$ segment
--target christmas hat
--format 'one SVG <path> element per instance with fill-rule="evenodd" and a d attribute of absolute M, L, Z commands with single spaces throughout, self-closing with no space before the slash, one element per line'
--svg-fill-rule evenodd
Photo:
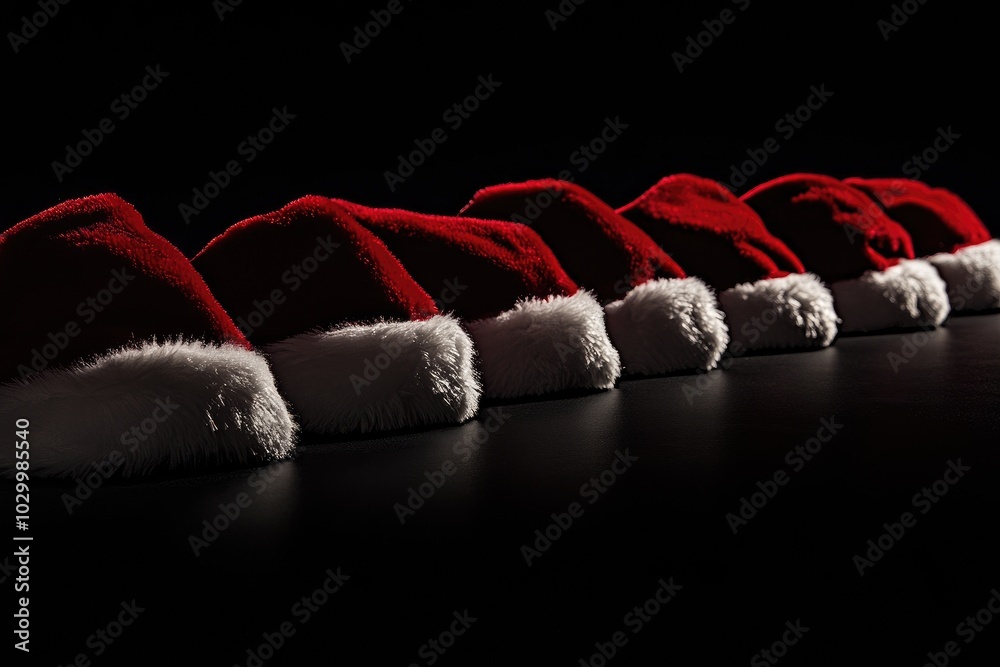
<path fill-rule="evenodd" d="M 620 352 L 624 369 L 629 373 L 654 374 L 682 370 L 715 368 L 729 339 L 712 291 L 698 278 L 689 277 L 652 239 L 583 187 L 564 181 L 547 179 L 493 186 L 478 191 L 460 214 L 481 218 L 507 219 L 531 226 L 547 244 L 574 281 L 595 293 L 604 305 L 607 328 L 613 345 Z"/>
<path fill-rule="evenodd" d="M 621 371 L 621 359 L 607 336 L 602 309 L 592 295 L 574 283 L 539 236 L 528 227 L 497 221 L 429 215 L 400 210 L 371 208 L 340 201 L 361 222 L 379 236 L 421 284 L 464 321 L 476 345 L 486 396 L 509 398 L 573 389 L 606 389 L 613 386 Z"/>
<path fill-rule="evenodd" d="M 184 256 L 168 242 L 147 228 L 135 208 L 112 193 L 64 202 L 17 224 L 0 236 L 0 284 L 6 286 L 7 324 L 0 331 L 0 421 L 27 432 L 18 438 L 30 442 L 30 473 L 37 476 L 82 476 L 89 473 L 133 477 L 159 470 L 218 464 L 247 464 L 286 457 L 292 452 L 295 427 L 263 356 L 257 355 Z M 15 448 L 0 448 L 0 471 L 15 471 Z"/>
<path fill-rule="evenodd" d="M 950 312 L 944 282 L 928 262 L 914 259 L 913 244 L 905 229 L 889 218 L 879 206 L 861 192 L 831 177 L 809 174 L 794 174 L 776 179 L 755 188 L 741 198 L 761 216 L 770 231 L 787 244 L 803 261 L 806 267 L 831 285 L 836 309 L 842 319 L 841 332 L 869 331 L 895 327 L 929 327 L 941 324 Z"/>
<path fill-rule="evenodd" d="M 210 242 L 192 261 L 250 340 L 269 355 L 282 393 L 289 399 L 306 429 L 318 433 L 366 432 L 465 421 L 476 414 L 481 389 L 474 371 L 472 341 L 453 318 L 440 314 L 434 302 L 379 240 L 330 199 L 307 195 L 274 212 L 238 222 Z"/>
<path fill-rule="evenodd" d="M 816 275 L 806 272 L 800 260 L 786 245 L 769 233 L 757 214 L 716 181 L 688 174 L 667 176 L 618 212 L 634 222 L 664 248 L 689 272 L 703 279 L 719 291 L 719 301 L 728 323 L 734 352 L 763 349 L 828 346 L 836 335 L 838 321 L 831 294 Z"/>
<path fill-rule="evenodd" d="M 992 238 L 990 232 L 971 208 L 958 196 L 948 190 L 930 187 L 918 181 L 906 179 L 869 179 L 851 178 L 844 182 L 864 191 L 882 205 L 889 217 L 904 227 L 912 238 L 915 254 L 926 259 L 933 264 L 947 284 L 952 311 L 1000 309 L 1000 241 Z"/>

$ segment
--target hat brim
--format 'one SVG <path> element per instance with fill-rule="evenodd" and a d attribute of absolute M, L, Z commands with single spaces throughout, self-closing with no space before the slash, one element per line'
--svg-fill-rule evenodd
<path fill-rule="evenodd" d="M 928 328 L 937 326 L 944 322 L 950 311 L 949 301 L 945 283 L 932 265 L 925 260 L 902 260 L 897 264 L 882 271 L 868 271 L 858 278 L 835 282 L 831 286 L 835 307 L 842 321 L 840 331 L 845 333 L 875 331 L 892 328 Z"/>
<path fill-rule="evenodd" d="M 605 326 L 603 309 L 590 293 L 581 290 L 570 296 L 553 296 L 543 299 L 532 298 L 518 302 L 515 307 L 495 317 L 476 320 L 467 325 L 478 351 L 485 395 L 492 398 L 516 398 L 573 389 L 607 389 L 613 387 L 621 372 L 621 358 L 609 339 Z"/>
<path fill-rule="evenodd" d="M 833 296 L 816 275 L 809 273 L 793 273 L 786 276 L 737 285 L 722 292 L 719 299 L 730 329 L 731 347 L 734 353 L 771 349 L 818 348 L 829 346 L 837 334 L 839 319 L 835 310 Z"/>
<path fill-rule="evenodd" d="M 266 347 L 282 394 L 289 399 L 305 430 L 327 434 L 363 433 L 467 421 L 477 413 L 481 389 L 474 367 L 474 353 L 471 340 L 456 320 L 448 316 L 438 315 L 422 321 L 388 322 L 343 327 L 298 335 Z"/>
<path fill-rule="evenodd" d="M 728 331 L 712 290 L 697 277 L 652 280 L 634 287 L 624 298 L 604 306 L 610 340 L 620 353 L 625 373 L 649 375 L 688 370 L 710 370 L 716 367 L 729 341 Z"/>
<path fill-rule="evenodd" d="M 952 311 L 971 311 L 988 310 L 1000 308 L 1000 240 L 992 239 L 983 243 L 962 248 L 953 253 L 939 253 L 926 258 L 937 270 L 946 283 Z"/>
<path fill-rule="evenodd" d="M 229 343 L 219 346 L 196 342 L 177 341 L 164 343 L 148 342 L 136 348 L 123 348 L 66 368 L 50 369 L 32 377 L 0 385 L 0 412 L 4 423 L 14 424 L 16 419 L 29 419 L 30 467 L 32 476 L 49 477 L 85 476 L 97 470 L 106 477 L 114 473 L 130 479 L 158 471 L 220 465 L 245 465 L 285 458 L 293 452 L 296 427 L 276 387 L 270 370 L 262 355 Z M 9 475 L 16 469 L 13 447 L 0 450 L 0 470 Z"/>

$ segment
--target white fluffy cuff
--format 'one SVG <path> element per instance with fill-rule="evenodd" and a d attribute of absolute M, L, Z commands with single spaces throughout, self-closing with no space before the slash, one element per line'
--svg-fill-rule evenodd
<path fill-rule="evenodd" d="M 390 322 L 355 326 L 298 335 L 267 347 L 281 391 L 288 398 L 306 430 L 318 433 L 360 433 L 445 423 L 460 423 L 472 417 L 478 409 L 481 388 L 474 369 L 472 342 L 457 321 L 448 316 L 438 315 L 424 321 Z"/>
<path fill-rule="evenodd" d="M 83 476 L 97 469 L 107 476 L 116 472 L 129 479 L 160 470 L 223 464 L 249 464 L 284 458 L 293 451 L 296 429 L 263 356 L 235 345 L 214 346 L 196 342 L 147 343 L 140 347 L 117 350 L 90 361 L 62 369 L 47 370 L 34 377 L 0 386 L 0 422 L 13 425 L 17 419 L 29 419 L 30 469 L 32 476 L 47 477 Z M 9 476 L 15 469 L 14 447 L 0 447 L 0 471 Z"/>
<path fill-rule="evenodd" d="M 1000 308 L 1000 240 L 994 239 L 983 243 L 963 248 L 953 253 L 941 253 L 928 257 L 927 261 L 933 264 L 947 285 L 951 308 L 955 311 L 967 311 L 986 310 Z"/>
<path fill-rule="evenodd" d="M 682 279 L 660 279 L 649 281 L 634 288 L 622 299 L 605 306 L 608 333 L 612 342 L 620 353 L 625 372 L 646 375 L 697 369 L 709 370 L 714 369 L 725 350 L 729 339 L 726 325 L 713 293 L 700 279 L 690 277 Z"/>
<path fill-rule="evenodd" d="M 870 331 L 898 327 L 930 327 L 939 325 L 946 319 L 950 309 L 945 283 L 931 264 L 922 260 L 903 260 L 898 264 L 883 271 L 868 271 L 859 278 L 836 282 L 831 285 L 837 311 L 842 320 L 841 331 L 846 333 Z"/>
<path fill-rule="evenodd" d="M 472 322 L 467 325 L 478 350 L 485 394 L 490 397 L 509 398 L 541 394 L 575 388 L 606 389 L 613 386 L 621 371 L 621 360 L 618 352 L 612 345 L 605 328 L 603 309 L 591 294 L 581 290 L 571 296 L 551 296 L 545 299 L 530 299 L 519 302 L 514 308 L 495 317 Z"/>
<path fill-rule="evenodd" d="M 729 326 L 734 350 L 741 352 L 766 349 L 821 347 L 828 346 L 836 336 L 838 320 L 831 293 L 814 274 L 805 273 L 737 285 L 722 292 L 719 298 Z"/>

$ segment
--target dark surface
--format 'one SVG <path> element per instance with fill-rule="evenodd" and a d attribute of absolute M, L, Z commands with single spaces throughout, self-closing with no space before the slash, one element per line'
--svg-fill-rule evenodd
<path fill-rule="evenodd" d="M 961 665 L 987 665 L 1000 651 L 1000 623 L 987 626 L 967 645 L 955 625 L 984 607 L 1000 577 L 996 563 L 1000 410 L 999 315 L 953 318 L 938 331 L 844 338 L 826 351 L 734 358 L 728 370 L 699 375 L 630 380 L 606 393 L 505 405 L 506 421 L 466 463 L 452 448 L 478 424 L 342 443 L 305 446 L 295 460 L 254 470 L 103 487 L 69 516 L 59 498 L 64 488 L 33 486 L 33 644 L 53 664 L 65 664 L 84 651 L 98 664 L 246 664 L 246 650 L 289 620 L 298 630 L 266 664 L 431 664 L 417 653 L 425 642 L 448 628 L 452 612 L 467 610 L 478 620 L 438 662 L 443 665 L 577 664 L 620 629 L 630 637 L 612 664 L 745 664 L 799 618 L 809 630 L 780 664 L 924 664 L 927 651 L 942 651 L 946 641 L 959 641 Z M 724 516 L 780 468 L 792 479 L 734 536 Z M 519 550 L 573 501 L 582 502 L 584 514 L 529 568 Z M 909 509 L 917 523 L 861 578 L 851 558 Z M 244 491 L 254 499 L 228 529 L 196 558 L 187 538 Z M 450 459 L 457 471 L 403 526 L 392 506 Z M 120 602 L 134 599 L 147 610 L 97 659 L 86 637 L 115 618 Z M 684 587 L 637 635 L 622 623 L 625 614 L 655 594 L 661 576 Z M 290 609 L 339 566 L 351 578 L 304 626 Z M 924 516 L 910 500 L 960 458 L 971 470 Z M 844 426 L 799 472 L 791 472 L 784 453 L 815 435 L 825 417 Z M 610 465 L 618 448 L 639 459 L 592 505 L 579 487 Z M 886 355 L 903 354 L 906 340 L 925 344 L 895 373 Z"/>

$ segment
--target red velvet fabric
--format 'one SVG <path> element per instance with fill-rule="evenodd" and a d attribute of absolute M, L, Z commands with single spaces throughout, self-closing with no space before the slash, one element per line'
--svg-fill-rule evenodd
<path fill-rule="evenodd" d="M 576 293 L 578 288 L 540 237 L 528 227 L 494 220 L 429 215 L 396 209 L 373 208 L 334 199 L 379 237 L 407 268 L 421 285 L 449 311 L 453 311 L 461 318 L 469 321 L 495 316 L 514 307 L 518 300 L 531 297 L 568 296 Z"/>
<path fill-rule="evenodd" d="M 828 282 L 858 277 L 868 270 L 880 271 L 897 264 L 900 258 L 914 258 L 913 243 L 904 228 L 889 218 L 879 206 L 860 191 L 830 177 L 812 174 L 792 174 L 775 179 L 754 188 L 742 197 L 762 218 L 769 231 L 786 243 L 802 260 L 806 268 Z"/>
<path fill-rule="evenodd" d="M 925 256 L 941 252 L 953 252 L 967 246 L 982 243 L 991 239 L 991 234 L 981 220 L 966 202 L 949 190 L 931 187 L 921 182 L 908 179 L 871 179 L 849 178 L 844 183 L 862 190 L 882 205 L 889 217 L 904 227 L 911 237 L 916 255 Z"/>
<path fill-rule="evenodd" d="M 249 344 L 186 258 L 174 246 L 148 228 L 134 207 L 114 194 L 100 194 L 65 202 L 24 220 L 0 235 L 0 284 L 5 292 L 4 318 L 0 328 L 0 380 L 22 377 L 21 371 L 63 367 L 80 360 L 124 346 L 179 337 L 221 343 L 229 341 L 249 348 Z"/>
<path fill-rule="evenodd" d="M 529 225 L 553 251 L 560 263 L 576 283 L 595 292 L 602 302 L 620 299 L 632 288 L 654 278 L 685 278 L 684 270 L 646 234 L 589 191 L 573 183 L 551 179 L 543 179 L 494 186 L 479 190 L 462 210 L 461 215 L 482 218 L 513 220 Z M 525 216 L 526 211 L 534 214 L 533 219 Z"/>
<path fill-rule="evenodd" d="M 699 277 L 720 291 L 738 284 L 804 272 L 803 264 L 788 246 L 770 233 L 753 210 L 744 204 L 721 185 L 712 180 L 688 174 L 678 174 L 664 178 L 634 201 L 618 209 L 618 213 L 635 223 L 691 274 Z"/>
<path fill-rule="evenodd" d="M 236 223 L 210 242 L 192 261 L 235 320 L 249 332 L 249 339 L 256 344 L 267 344 L 313 330 L 385 320 L 402 321 L 424 319 L 438 313 L 434 302 L 383 243 L 331 199 L 310 195 L 291 202 L 279 210 Z"/>

